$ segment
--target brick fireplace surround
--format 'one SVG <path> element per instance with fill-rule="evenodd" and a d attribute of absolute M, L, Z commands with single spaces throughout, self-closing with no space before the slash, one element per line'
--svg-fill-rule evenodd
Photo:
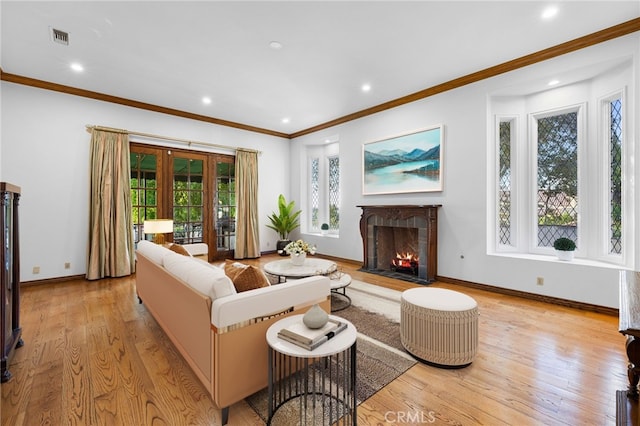
<path fill-rule="evenodd" d="M 388 271 L 390 260 L 387 254 L 390 245 L 394 245 L 393 250 L 403 250 L 403 247 L 411 247 L 418 257 L 417 282 L 428 283 L 434 281 L 437 273 L 437 217 L 438 209 L 442 205 L 376 205 L 370 206 L 360 205 L 362 212 L 360 223 L 360 231 L 363 243 L 364 260 L 362 270 L 377 273 Z M 388 239 L 398 239 L 407 241 L 385 241 Z"/>

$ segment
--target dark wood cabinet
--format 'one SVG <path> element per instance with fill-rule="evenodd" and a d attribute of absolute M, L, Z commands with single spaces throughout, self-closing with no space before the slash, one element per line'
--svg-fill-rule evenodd
<path fill-rule="evenodd" d="M 0 343 L 2 350 L 2 357 L 0 361 L 1 375 L 0 381 L 7 382 L 12 376 L 8 368 L 10 362 L 13 356 L 15 349 L 23 345 L 20 323 L 20 280 L 18 208 L 20 193 L 20 187 L 4 182 L 0 182 L 0 225 L 2 233 L 2 249 L 0 253 L 0 263 L 2 267 L 0 278 L 2 287 L 0 305 L 0 316 L 2 320 Z"/>

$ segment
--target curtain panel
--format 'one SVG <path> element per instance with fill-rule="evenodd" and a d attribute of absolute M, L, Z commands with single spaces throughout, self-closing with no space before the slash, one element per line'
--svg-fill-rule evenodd
<path fill-rule="evenodd" d="M 135 271 L 135 258 L 131 211 L 129 135 L 125 133 L 93 129 L 90 150 L 90 175 L 89 236 L 86 279 L 93 280 L 108 277 L 118 277 L 130 275 Z"/>
<path fill-rule="evenodd" d="M 260 257 L 259 231 L 258 208 L 258 152 L 238 149 L 236 153 L 236 162 L 235 166 L 236 174 L 236 200 L 237 204 L 236 219 L 236 236 L 235 259 L 255 258 Z"/>

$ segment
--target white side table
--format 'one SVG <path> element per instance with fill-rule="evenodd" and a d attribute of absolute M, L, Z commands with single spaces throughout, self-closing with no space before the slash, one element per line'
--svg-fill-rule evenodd
<path fill-rule="evenodd" d="M 296 322 L 301 322 L 303 315 L 294 315 L 275 322 L 267 329 L 266 338 L 269 346 L 268 359 L 268 424 L 287 424 L 312 425 L 357 424 L 356 379 L 356 342 L 357 332 L 355 326 L 345 319 L 331 315 L 331 318 L 347 323 L 347 328 L 312 351 L 307 350 L 296 345 L 280 339 L 277 335 L 280 330 Z M 282 414 L 284 419 L 280 419 L 275 414 Z"/>
<path fill-rule="evenodd" d="M 337 264 L 334 262 L 326 259 L 312 258 L 307 257 L 305 260 L 303 265 L 294 265 L 290 259 L 286 259 L 269 262 L 263 266 L 264 271 L 272 275 L 277 276 L 280 282 L 286 281 L 287 278 L 301 278 L 318 275 L 327 275 L 337 270 Z"/>

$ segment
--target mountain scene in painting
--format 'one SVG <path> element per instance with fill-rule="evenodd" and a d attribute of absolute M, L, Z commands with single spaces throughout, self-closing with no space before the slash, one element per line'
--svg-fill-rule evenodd
<path fill-rule="evenodd" d="M 376 153 L 365 150 L 364 156 L 365 170 L 369 171 L 380 168 L 395 165 L 402 163 L 410 163 L 431 160 L 429 164 L 410 170 L 402 171 L 405 173 L 414 173 L 439 172 L 440 147 L 439 145 L 426 151 L 416 148 L 409 152 L 401 150 L 384 150 Z"/>

